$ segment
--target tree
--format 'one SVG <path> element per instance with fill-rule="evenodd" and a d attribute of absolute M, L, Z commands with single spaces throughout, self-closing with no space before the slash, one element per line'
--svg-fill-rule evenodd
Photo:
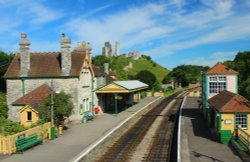
<path fill-rule="evenodd" d="M 154 91 L 159 90 L 161 88 L 159 82 L 157 82 L 156 76 L 151 72 L 147 70 L 142 70 L 144 71 L 141 71 L 134 77 L 144 83 L 148 84 L 149 85 L 149 89 L 153 90 Z"/>
<path fill-rule="evenodd" d="M 193 65 L 181 65 L 176 67 L 163 79 L 163 83 L 167 83 L 169 80 L 173 79 L 178 83 L 176 84 L 180 84 L 184 87 L 187 86 L 191 83 L 194 84 L 198 82 L 200 82 L 201 78 L 200 74 L 202 70 L 203 71 L 209 70 L 208 69 L 208 67 Z"/>
<path fill-rule="evenodd" d="M 223 64 L 230 67 L 231 68 L 235 70 L 240 74 L 238 74 L 239 84 L 239 94 L 245 97 L 250 100 L 250 69 L 250 51 L 246 51 L 244 52 L 240 52 L 238 53 L 233 61 L 225 61 Z"/>
<path fill-rule="evenodd" d="M 103 64 L 106 63 L 110 63 L 110 58 L 106 57 L 102 55 L 99 55 L 92 58 L 92 63 L 95 65 L 103 68 Z"/>
<path fill-rule="evenodd" d="M 6 102 L 6 98 L 5 94 L 0 92 L 0 117 L 2 117 L 7 118 L 8 116 L 8 106 Z"/>
<path fill-rule="evenodd" d="M 10 63 L 14 57 L 14 54 L 12 53 L 6 53 L 2 51 L 0 51 L 0 91 L 5 92 L 6 92 L 6 83 L 4 79 L 2 78 L 6 71 Z"/>
<path fill-rule="evenodd" d="M 54 121 L 56 125 L 60 125 L 63 124 L 64 120 L 69 117 L 72 113 L 74 106 L 71 100 L 71 96 L 70 95 L 63 92 L 62 92 L 58 94 L 54 93 Z M 46 121 L 50 121 L 51 119 L 51 96 L 49 96 L 45 98 L 41 106 L 38 111 L 39 111 L 39 118 Z"/>

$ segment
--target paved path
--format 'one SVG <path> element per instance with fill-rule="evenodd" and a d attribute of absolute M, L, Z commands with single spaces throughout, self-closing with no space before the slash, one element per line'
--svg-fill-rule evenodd
<path fill-rule="evenodd" d="M 52 141 L 48 141 L 43 144 L 28 150 L 23 154 L 17 154 L 5 157 L 0 158 L 1 162 L 67 162 L 69 161 L 79 154 L 82 150 L 86 149 L 89 145 L 93 143 L 99 139 L 117 125 L 124 120 L 149 103 L 156 99 L 155 97 L 148 97 L 143 99 L 137 104 L 123 112 L 119 113 L 118 117 L 115 117 L 115 115 L 109 114 L 105 114 L 98 116 L 92 121 L 85 124 L 76 124 L 69 127 L 71 128 L 64 132 L 63 136 Z"/>
<path fill-rule="evenodd" d="M 205 122 L 206 122 L 198 108 L 198 104 L 199 97 L 187 97 L 182 110 L 181 135 L 181 162 L 190 162 L 188 161 L 195 162 L 241 162 L 241 160 L 238 156 L 228 145 L 219 143 L 212 140 L 209 130 Z"/>

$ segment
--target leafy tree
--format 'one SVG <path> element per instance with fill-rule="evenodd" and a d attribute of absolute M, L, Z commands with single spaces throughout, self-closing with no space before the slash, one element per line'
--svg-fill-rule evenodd
<path fill-rule="evenodd" d="M 111 62 L 110 58 L 108 58 L 102 55 L 98 55 L 92 58 L 92 62 L 93 64 L 102 68 L 103 68 L 104 63 L 110 63 Z"/>
<path fill-rule="evenodd" d="M 144 71 L 140 71 L 135 77 L 135 79 L 141 80 L 140 81 L 145 83 L 149 85 L 149 89 L 153 90 L 154 91 L 158 90 L 160 89 L 160 85 L 159 82 L 157 82 L 156 76 L 151 72 L 147 70 L 142 70 Z"/>
<path fill-rule="evenodd" d="M 0 91 L 5 92 L 6 92 L 6 83 L 4 79 L 2 78 L 6 71 L 10 63 L 14 57 L 14 54 L 12 53 L 8 53 L 1 51 L 0 52 Z"/>
<path fill-rule="evenodd" d="M 235 70 L 240 74 L 238 74 L 239 84 L 239 94 L 245 97 L 250 100 L 250 69 L 250 51 L 246 51 L 244 52 L 240 52 L 238 53 L 233 61 L 225 61 L 223 64 L 230 67 L 231 68 Z"/>
<path fill-rule="evenodd" d="M 63 124 L 64 120 L 69 117 L 72 113 L 74 107 L 72 102 L 71 100 L 71 96 L 63 92 L 62 92 L 58 94 L 54 93 L 54 121 L 56 125 L 58 125 Z M 50 121 L 51 119 L 51 96 L 49 96 L 44 99 L 43 103 L 39 109 L 39 118 L 46 121 Z"/>
<path fill-rule="evenodd" d="M 207 67 L 192 65 L 181 65 L 176 67 L 167 75 L 166 75 L 164 79 L 163 78 L 163 83 L 167 83 L 172 79 L 174 79 L 177 84 L 181 84 L 184 88 L 184 86 L 188 86 L 190 83 L 194 84 L 198 82 L 200 82 L 201 77 L 200 74 L 201 71 L 205 71 L 209 68 Z"/>
<path fill-rule="evenodd" d="M 5 94 L 0 92 L 0 117 L 2 117 L 7 118 L 8 116 L 8 106 L 6 102 L 6 98 Z"/>

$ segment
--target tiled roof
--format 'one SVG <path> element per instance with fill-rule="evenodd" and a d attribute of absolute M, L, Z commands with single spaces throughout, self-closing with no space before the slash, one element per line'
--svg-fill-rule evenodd
<path fill-rule="evenodd" d="M 41 104 L 44 98 L 48 96 L 51 92 L 51 91 L 50 87 L 46 84 L 44 84 L 40 86 L 32 91 L 28 93 L 22 97 L 16 100 L 13 104 L 14 105 L 32 105 Z"/>
<path fill-rule="evenodd" d="M 232 93 L 233 92 L 226 91 L 222 91 L 222 92 L 215 96 L 214 96 L 208 100 L 208 103 L 214 108 L 218 111 L 221 112 L 226 112 L 230 113 L 239 112 L 250 112 L 250 103 L 247 99 L 240 95 Z"/>
<path fill-rule="evenodd" d="M 205 74 L 217 75 L 215 74 L 237 74 L 239 73 L 234 70 L 230 68 L 229 68 L 226 66 L 220 63 L 218 63 L 215 65 L 207 71 L 206 70 Z"/>
<path fill-rule="evenodd" d="M 100 76 L 104 76 L 106 79 L 106 84 L 110 83 L 111 82 L 117 80 L 113 78 L 107 74 L 98 66 L 92 64 L 92 66 L 94 73 L 96 77 Z"/>
<path fill-rule="evenodd" d="M 46 77 L 57 76 L 61 76 L 61 52 L 46 52 L 32 53 L 31 51 L 30 56 L 30 69 L 28 75 L 28 77 Z M 71 60 L 72 64 L 70 72 L 70 76 L 78 76 L 80 75 L 83 64 L 85 58 L 85 54 L 86 53 L 82 52 L 73 51 L 71 54 Z M 20 77 L 20 55 L 21 54 L 17 53 L 11 63 L 7 71 L 4 76 L 4 77 L 8 78 L 9 77 Z"/>
<path fill-rule="evenodd" d="M 95 76 L 104 76 L 105 74 L 103 70 L 98 66 L 92 64 L 92 66 Z"/>
<path fill-rule="evenodd" d="M 109 71 L 109 76 L 116 76 L 116 72 L 114 71 Z"/>

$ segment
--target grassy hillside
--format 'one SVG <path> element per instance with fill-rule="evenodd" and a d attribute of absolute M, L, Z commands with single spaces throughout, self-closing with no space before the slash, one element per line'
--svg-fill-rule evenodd
<path fill-rule="evenodd" d="M 161 83 L 163 79 L 169 72 L 169 70 L 163 67 L 156 63 L 148 56 L 143 56 L 139 59 L 138 60 L 134 60 L 131 58 L 107 58 L 103 56 L 98 55 L 92 59 L 93 64 L 99 66 L 103 68 L 103 64 L 106 62 L 107 62 L 111 65 L 110 66 L 111 69 L 116 71 L 118 80 L 122 80 L 135 79 L 137 74 L 142 71 L 148 71 L 152 73 L 156 78 L 159 83 Z M 124 69 L 125 67 L 129 65 L 130 61 L 132 64 L 132 68 Z"/>
<path fill-rule="evenodd" d="M 138 60 L 132 60 L 133 66 L 133 68 L 128 70 L 127 71 L 129 76 L 136 76 L 140 71 L 147 70 L 154 74 L 156 77 L 158 82 L 161 83 L 163 79 L 169 72 L 169 70 L 161 66 L 153 61 L 149 60 L 145 58 L 141 58 Z"/>

